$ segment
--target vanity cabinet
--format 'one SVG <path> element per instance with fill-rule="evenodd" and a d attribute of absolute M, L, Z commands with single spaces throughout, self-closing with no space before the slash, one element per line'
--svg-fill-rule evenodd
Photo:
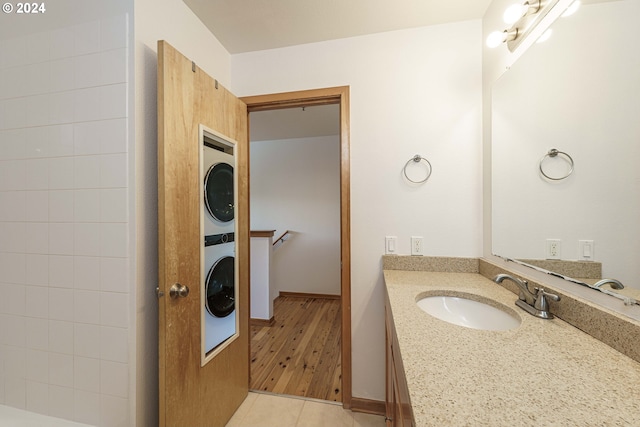
<path fill-rule="evenodd" d="M 385 292 L 385 331 L 386 341 L 385 349 L 386 371 L 386 391 L 385 395 L 386 413 L 386 423 L 387 427 L 415 427 L 413 417 L 408 389 L 402 361 L 400 355 L 397 337 L 390 308 L 388 296 Z"/>

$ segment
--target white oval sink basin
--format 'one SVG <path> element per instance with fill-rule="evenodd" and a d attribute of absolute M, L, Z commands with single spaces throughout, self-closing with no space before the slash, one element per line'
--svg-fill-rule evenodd
<path fill-rule="evenodd" d="M 491 305 L 481 302 L 465 298 L 452 296 L 427 296 L 417 301 L 418 306 L 427 313 L 441 320 L 457 325 L 475 329 L 499 331 L 512 329 L 518 327 L 521 322 L 516 316 Z"/>

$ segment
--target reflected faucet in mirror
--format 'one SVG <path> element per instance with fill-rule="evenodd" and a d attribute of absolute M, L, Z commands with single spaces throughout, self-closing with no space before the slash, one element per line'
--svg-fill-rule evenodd
<path fill-rule="evenodd" d="M 600 287 L 606 284 L 608 284 L 614 289 L 624 289 L 624 285 L 618 280 L 614 279 L 602 279 L 594 284 L 593 287 L 596 288 L 600 289 Z"/>

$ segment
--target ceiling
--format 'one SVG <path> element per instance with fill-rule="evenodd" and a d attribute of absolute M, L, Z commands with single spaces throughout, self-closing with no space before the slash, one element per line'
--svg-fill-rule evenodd
<path fill-rule="evenodd" d="M 477 19 L 481 19 L 492 0 L 294 0 L 183 0 L 231 54 L 263 50 L 403 29 Z M 298 108 L 251 113 L 251 142 L 283 139 L 335 135 L 339 134 L 339 108 L 336 104 L 331 106 Z"/>
<path fill-rule="evenodd" d="M 231 54 L 270 49 L 396 30 L 482 18 L 492 0 L 222 0 L 183 0 Z"/>

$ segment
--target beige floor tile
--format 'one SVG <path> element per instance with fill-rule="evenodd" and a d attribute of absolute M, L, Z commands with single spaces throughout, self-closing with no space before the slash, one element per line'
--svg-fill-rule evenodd
<path fill-rule="evenodd" d="M 298 422 L 297 427 L 353 427 L 353 417 L 351 412 L 342 408 L 341 406 L 331 404 L 312 401 L 305 401 Z"/>
<path fill-rule="evenodd" d="M 235 427 L 295 427 L 305 401 L 299 399 L 295 399 L 265 394 L 258 394 L 250 409 L 250 410 Z"/>
<path fill-rule="evenodd" d="M 385 417 L 376 415 L 362 413 L 353 412 L 354 423 L 354 427 L 385 427 Z"/>
<path fill-rule="evenodd" d="M 250 411 L 252 407 L 258 396 L 259 395 L 255 393 L 249 392 L 248 395 L 232 417 L 226 425 L 226 427 L 239 427 L 242 425 L 241 423 L 244 418 Z"/>

